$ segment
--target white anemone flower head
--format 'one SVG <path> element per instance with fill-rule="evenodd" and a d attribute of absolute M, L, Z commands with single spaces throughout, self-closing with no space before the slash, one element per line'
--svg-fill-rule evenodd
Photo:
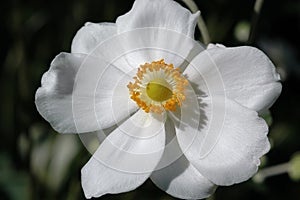
<path fill-rule="evenodd" d="M 175 197 L 185 199 L 201 199 L 210 196 L 218 185 L 225 186 L 246 181 L 256 173 L 260 163 L 259 158 L 269 151 L 270 145 L 267 137 L 268 127 L 259 114 L 270 107 L 279 95 L 281 91 L 280 79 L 273 64 L 264 53 L 255 48 L 247 46 L 228 48 L 219 44 L 211 44 L 206 47 L 194 40 L 194 33 L 199 11 L 193 14 L 172 0 L 136 0 L 131 11 L 117 18 L 116 23 L 86 23 L 77 33 L 72 41 L 71 53 L 61 53 L 54 58 L 49 69 L 42 77 L 42 86 L 37 90 L 35 100 L 38 111 L 59 133 L 79 133 L 84 144 L 93 155 L 82 169 L 82 185 L 86 198 L 99 197 L 105 194 L 114 194 L 134 190 L 150 178 L 156 186 Z M 96 149 L 91 148 L 92 144 L 96 144 Z"/>

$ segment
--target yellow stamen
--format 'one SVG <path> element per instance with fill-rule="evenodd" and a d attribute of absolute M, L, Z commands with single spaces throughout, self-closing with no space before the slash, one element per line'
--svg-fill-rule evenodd
<path fill-rule="evenodd" d="M 131 97 L 137 104 L 140 107 L 146 112 L 162 113 L 165 110 L 176 111 L 176 105 L 180 106 L 185 99 L 185 90 L 188 82 L 182 74 L 178 68 L 174 68 L 173 64 L 168 64 L 164 63 L 164 60 L 161 60 L 150 63 L 146 63 L 138 68 L 137 74 L 134 78 L 134 83 L 130 82 L 127 86 L 129 89 Z"/>

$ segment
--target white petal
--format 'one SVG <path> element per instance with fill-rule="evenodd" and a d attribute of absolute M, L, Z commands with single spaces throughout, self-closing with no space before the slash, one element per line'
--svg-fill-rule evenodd
<path fill-rule="evenodd" d="M 115 125 L 109 128 L 96 131 L 92 132 L 83 133 L 79 134 L 79 137 L 81 141 L 84 146 L 88 151 L 90 154 L 94 154 L 98 148 L 100 144 L 104 141 L 109 134 L 117 128 L 117 125 Z"/>
<path fill-rule="evenodd" d="M 78 31 L 73 39 L 71 48 L 71 52 L 74 53 L 80 53 L 87 54 L 91 52 L 96 46 L 110 37 L 114 36 L 117 32 L 116 24 L 112 23 L 85 23 L 85 25 Z"/>
<path fill-rule="evenodd" d="M 149 28 L 145 29 L 136 29 L 128 32 L 124 32 L 101 43 L 91 54 L 96 57 L 101 56 L 112 62 L 121 63 L 115 65 L 125 72 L 129 72 L 130 70 L 138 68 L 140 65 L 154 61 L 165 59 L 165 62 L 174 64 L 175 67 L 179 67 L 184 61 L 189 62 L 194 56 L 199 54 L 204 48 L 197 42 L 193 39 L 187 36 L 169 29 Z"/>
<path fill-rule="evenodd" d="M 152 27 L 156 27 L 163 28 L 175 31 L 183 34 L 193 38 L 196 24 L 200 12 L 193 14 L 189 11 L 176 2 L 171 0 L 136 0 L 131 11 L 122 16 L 118 17 L 116 22 L 118 29 L 118 33 L 124 32 L 139 28 Z"/>
<path fill-rule="evenodd" d="M 177 198 L 186 199 L 201 199 L 209 197 L 216 190 L 216 186 L 206 178 L 200 174 L 198 170 L 194 167 L 191 164 L 183 155 L 182 157 L 167 167 L 158 171 L 156 171 L 151 175 L 151 179 L 155 184 L 157 186 L 169 194 Z"/>
<path fill-rule="evenodd" d="M 259 158 L 269 150 L 270 146 L 267 136 L 268 128 L 264 120 L 258 116 L 257 112 L 248 109 L 229 99 L 225 99 L 222 97 L 216 98 L 214 99 L 204 100 L 200 103 L 205 105 L 201 115 L 207 118 L 202 123 L 199 129 L 192 129 L 188 132 L 180 128 L 176 129 L 179 143 L 182 148 L 187 150 L 184 153 L 190 162 L 207 178 L 217 185 L 229 185 L 247 180 L 256 173 L 259 163 Z M 198 135 L 194 133 L 198 131 Z"/>
<path fill-rule="evenodd" d="M 74 54 L 60 53 L 52 62 L 49 71 L 44 74 L 42 80 L 42 86 L 37 90 L 35 100 L 37 108 L 40 113 L 53 127 L 57 131 L 61 133 L 76 133 L 89 132 L 109 127 L 114 124 L 126 118 L 135 108 L 135 106 L 129 99 L 126 85 L 120 86 L 125 76 L 121 71 L 110 65 L 107 68 L 107 63 L 102 59 L 95 58 L 81 54 Z M 108 93 L 98 93 L 96 89 L 104 86 L 112 90 Z M 113 105 L 119 105 L 115 107 L 119 110 L 113 110 Z M 102 103 L 108 100 L 106 99 L 110 99 L 109 103 Z M 100 77 L 114 77 L 115 79 Z M 99 83 L 98 79 L 101 79 L 101 83 Z M 101 89 L 97 90 L 101 92 Z"/>
<path fill-rule="evenodd" d="M 207 51 L 203 51 L 194 59 L 193 64 L 202 70 L 202 75 L 205 80 L 214 80 L 218 75 L 221 76 L 223 87 L 219 82 L 221 81 L 211 81 L 212 85 L 208 85 L 212 94 L 221 94 L 225 92 L 225 95 L 229 98 L 251 109 L 258 111 L 264 110 L 270 107 L 281 93 L 281 89 L 280 78 L 272 63 L 265 54 L 256 48 L 244 46 L 242 47 L 229 48 L 219 45 L 209 45 Z M 204 82 L 199 79 L 199 75 L 195 74 L 195 70 L 189 68 L 184 72 L 190 77 L 189 80 L 197 84 L 200 90 Z M 215 85 L 219 83 L 219 87 Z M 211 71 L 217 71 L 218 73 L 213 72 Z"/>
<path fill-rule="evenodd" d="M 206 178 L 202 176 L 196 168 L 191 165 L 191 164 L 182 153 L 177 141 L 175 133 L 174 126 L 171 121 L 168 120 L 165 125 L 166 129 L 167 139 L 176 141 L 173 143 L 167 141 L 167 144 L 162 158 L 160 163 L 164 163 L 172 157 L 174 157 L 174 152 L 181 152 L 181 156 L 175 161 L 164 168 L 157 170 L 153 172 L 150 178 L 158 187 L 174 197 L 184 199 L 200 199 L 205 198 L 211 195 L 215 190 L 216 186 Z M 170 148 L 170 144 L 173 146 Z"/>
<path fill-rule="evenodd" d="M 88 198 L 101 196 L 108 193 L 117 193 L 126 192 L 134 189 L 141 185 L 150 175 L 155 168 L 163 153 L 165 142 L 165 134 L 163 122 L 140 110 L 109 135 L 100 146 L 96 152 L 86 165 L 82 168 L 82 186 L 86 197 Z"/>

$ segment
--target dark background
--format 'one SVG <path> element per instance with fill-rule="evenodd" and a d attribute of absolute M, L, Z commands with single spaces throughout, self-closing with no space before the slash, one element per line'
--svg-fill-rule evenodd
<path fill-rule="evenodd" d="M 72 39 L 79 28 L 86 22 L 114 22 L 118 16 L 128 12 L 132 6 L 133 0 L 54 0 L 50 1 L 32 0 L 1 1 L 0 6 L 1 25 L 0 30 L 0 56 L 1 74 L 0 89 L 1 95 L 0 132 L 1 136 L 0 155 L 0 199 L 18 200 L 23 199 L 65 199 L 69 200 L 84 199 L 80 183 L 80 169 L 90 157 L 77 136 L 63 136 L 53 131 L 49 124 L 38 114 L 34 104 L 35 91 L 39 87 L 42 74 L 48 70 L 51 60 L 61 51 L 69 52 Z M 299 48 L 300 44 L 300 0 L 266 0 L 261 11 L 254 40 L 250 45 L 255 46 L 265 51 L 277 67 L 282 77 L 283 89 L 282 94 L 271 109 L 272 116 L 266 116 L 271 125 L 269 134 L 273 149 L 263 158 L 262 168 L 291 161 L 291 155 L 300 150 L 300 56 Z M 225 44 L 227 46 L 237 46 L 246 44 L 244 33 L 249 29 L 253 13 L 254 0 L 198 0 L 196 2 L 207 24 L 213 42 Z M 270 177 L 262 182 L 252 180 L 228 187 L 219 187 L 216 192 L 210 199 L 220 200 L 225 199 L 300 199 L 300 181 L 285 173 L 281 175 Z M 148 180 L 143 186 L 132 192 L 118 195 L 105 195 L 100 199 L 174 199 L 157 188 Z M 196 31 L 196 38 L 201 40 L 199 31 Z"/>

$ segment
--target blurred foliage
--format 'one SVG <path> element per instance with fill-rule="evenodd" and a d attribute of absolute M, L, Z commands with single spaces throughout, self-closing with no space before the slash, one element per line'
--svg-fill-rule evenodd
<path fill-rule="evenodd" d="M 39 87 L 42 74 L 47 70 L 52 59 L 61 51 L 69 52 L 72 39 L 78 29 L 87 21 L 96 22 L 113 22 L 120 15 L 126 13 L 131 7 L 134 0 L 66 0 L 60 1 L 12 0 L 10 1 L 1 1 L 0 14 L 1 23 L 0 30 L 0 49 L 1 77 L 0 83 L 1 97 L 1 104 L 0 125 L 2 142 L 0 148 L 0 198 L 4 200 L 33 199 L 65 199 L 69 200 L 84 199 L 80 183 L 80 169 L 90 157 L 77 136 L 65 135 L 60 135 L 54 132 L 50 126 L 37 112 L 34 103 L 35 90 Z M 264 158 L 264 166 L 270 166 L 289 161 L 291 156 L 300 149 L 300 54 L 299 50 L 300 42 L 300 1 L 290 0 L 265 0 L 258 24 L 254 45 L 264 50 L 275 64 L 283 79 L 283 92 L 276 103 L 264 117 L 271 124 L 269 137 L 272 142 L 272 149 Z M 229 46 L 245 45 L 251 25 L 254 1 L 250 0 L 243 1 L 235 0 L 228 1 L 222 0 L 195 0 L 201 10 L 214 43 L 222 43 Z M 225 199 L 298 199 L 300 195 L 300 183 L 289 178 L 288 174 L 271 177 L 259 184 L 250 180 L 244 183 L 227 187 L 220 187 L 210 199 L 218 200 Z M 143 186 L 133 192 L 117 195 L 106 195 L 101 199 L 174 199 L 155 187 L 151 182 L 147 181 Z M 299 178 L 299 158 L 292 160 L 297 163 L 295 176 Z M 200 39 L 199 30 L 195 35 Z"/>
<path fill-rule="evenodd" d="M 292 157 L 290 163 L 289 174 L 290 178 L 296 181 L 299 181 L 300 179 L 300 152 L 296 152 Z"/>

